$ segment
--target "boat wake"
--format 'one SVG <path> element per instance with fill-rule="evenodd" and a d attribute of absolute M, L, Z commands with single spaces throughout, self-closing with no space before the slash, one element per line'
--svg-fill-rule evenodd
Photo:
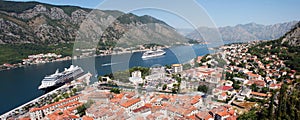
<path fill-rule="evenodd" d="M 107 63 L 100 65 L 103 66 L 111 66 L 116 64 L 120 64 L 122 62 L 119 62 L 115 63 Z"/>

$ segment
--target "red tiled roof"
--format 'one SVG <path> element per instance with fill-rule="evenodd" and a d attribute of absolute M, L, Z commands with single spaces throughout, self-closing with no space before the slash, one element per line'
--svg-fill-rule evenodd
<path fill-rule="evenodd" d="M 245 73 L 249 76 L 254 77 L 259 77 L 259 75 L 257 74 L 255 74 L 251 72 L 249 72 Z"/>
<path fill-rule="evenodd" d="M 132 111 L 134 112 L 137 113 L 135 112 L 140 112 L 144 110 L 149 109 L 151 107 L 143 106 L 139 108 L 138 108 Z"/>
<path fill-rule="evenodd" d="M 255 92 L 251 92 L 252 96 L 253 95 L 259 96 L 266 97 L 271 95 L 263 93 Z"/>
<path fill-rule="evenodd" d="M 92 117 L 84 116 L 81 118 L 84 120 L 94 120 Z"/>
<path fill-rule="evenodd" d="M 233 88 L 232 86 L 221 86 L 217 88 L 224 91 L 225 91 L 229 90 Z"/>
<path fill-rule="evenodd" d="M 81 95 L 76 95 L 78 96 L 75 96 L 62 100 L 61 101 L 46 105 L 39 108 L 34 108 L 30 109 L 30 112 L 35 112 L 36 111 L 45 109 L 50 107 L 53 106 L 63 103 L 76 98 L 80 96 Z"/>
<path fill-rule="evenodd" d="M 125 102 L 120 104 L 122 106 L 126 108 L 129 107 L 134 104 L 140 101 L 142 99 L 138 98 L 134 98 L 132 99 L 131 99 Z"/>

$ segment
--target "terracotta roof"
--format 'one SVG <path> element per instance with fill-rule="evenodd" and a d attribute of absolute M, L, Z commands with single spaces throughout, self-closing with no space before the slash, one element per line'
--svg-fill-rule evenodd
<path fill-rule="evenodd" d="M 225 119 L 226 120 L 237 120 L 237 116 L 231 116 Z"/>
<path fill-rule="evenodd" d="M 34 112 L 39 110 L 43 110 L 40 108 L 33 108 L 29 110 L 31 111 L 29 112 Z"/>
<path fill-rule="evenodd" d="M 260 96 L 265 97 L 269 96 L 268 95 L 268 94 L 256 92 L 251 92 L 252 95 Z"/>
<path fill-rule="evenodd" d="M 191 101 L 191 103 L 192 105 L 197 103 L 197 101 L 198 103 L 200 98 L 201 100 L 201 96 L 197 95 L 196 96 L 195 95 Z"/>
<path fill-rule="evenodd" d="M 218 89 L 226 91 L 232 89 L 234 87 L 230 86 L 221 86 L 219 87 L 218 88 Z"/>
<path fill-rule="evenodd" d="M 62 100 L 61 101 L 46 105 L 39 108 L 34 108 L 30 109 L 30 112 L 34 112 L 38 110 L 42 110 L 48 108 L 62 103 L 67 102 L 70 100 L 72 100 L 76 98 L 79 98 L 80 95 L 78 95 Z"/>
<path fill-rule="evenodd" d="M 177 67 L 181 66 L 181 64 L 172 64 L 172 67 Z"/>
<path fill-rule="evenodd" d="M 217 114 L 223 117 L 224 116 L 226 116 L 230 114 L 226 111 L 221 111 L 223 112 L 217 112 Z"/>
<path fill-rule="evenodd" d="M 19 118 L 19 120 L 32 120 L 28 117 L 23 117 L 25 118 Z"/>
<path fill-rule="evenodd" d="M 120 104 L 122 106 L 126 108 L 129 107 L 138 102 L 142 100 L 139 98 L 134 98 L 132 99 L 131 99 L 125 102 Z"/>
<path fill-rule="evenodd" d="M 208 120 L 209 118 L 213 118 L 212 117 L 208 112 L 198 112 L 196 115 L 197 118 Z"/>
<path fill-rule="evenodd" d="M 94 120 L 92 117 L 84 116 L 81 118 L 84 120 Z"/>
<path fill-rule="evenodd" d="M 144 106 L 151 108 L 152 106 L 152 104 L 148 103 L 147 102 Z"/>
<path fill-rule="evenodd" d="M 251 72 L 249 72 L 245 73 L 249 76 L 254 77 L 259 77 L 259 75 L 257 74 L 255 74 Z"/>
<path fill-rule="evenodd" d="M 139 108 L 138 108 L 132 111 L 136 113 L 139 112 L 149 109 L 151 107 L 143 106 Z"/>
<path fill-rule="evenodd" d="M 224 92 L 220 95 L 224 97 L 227 96 L 226 92 Z"/>

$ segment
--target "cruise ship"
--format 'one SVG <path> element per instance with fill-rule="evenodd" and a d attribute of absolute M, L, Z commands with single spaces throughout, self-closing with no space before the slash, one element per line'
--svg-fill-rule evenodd
<path fill-rule="evenodd" d="M 72 65 L 71 64 L 70 68 L 64 68 L 66 69 L 62 72 L 59 72 L 58 68 L 55 73 L 51 75 L 45 76 L 43 80 L 42 79 L 41 84 L 38 89 L 47 89 L 49 88 L 61 86 L 67 82 L 69 82 L 73 80 L 83 74 L 84 72 L 81 67 L 76 66 Z"/>
<path fill-rule="evenodd" d="M 142 58 L 145 59 L 155 57 L 161 56 L 165 54 L 166 52 L 160 49 L 153 51 L 151 50 L 144 53 L 143 54 Z"/>

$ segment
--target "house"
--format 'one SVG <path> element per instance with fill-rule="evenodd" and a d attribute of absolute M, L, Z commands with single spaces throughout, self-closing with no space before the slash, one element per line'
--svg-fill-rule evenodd
<path fill-rule="evenodd" d="M 142 75 L 141 71 L 134 71 L 131 73 L 131 77 L 140 77 L 141 79 Z"/>
<path fill-rule="evenodd" d="M 250 98 L 250 95 L 252 91 L 251 89 L 243 87 L 243 88 L 240 94 L 242 96 Z"/>
<path fill-rule="evenodd" d="M 253 72 L 247 72 L 246 75 L 247 75 L 249 80 L 255 79 L 260 80 L 262 80 L 262 77 L 260 75 L 252 73 Z"/>
<path fill-rule="evenodd" d="M 249 81 L 243 78 L 235 77 L 232 78 L 236 81 L 242 82 L 241 83 L 245 84 Z"/>
<path fill-rule="evenodd" d="M 131 112 L 136 109 L 142 106 L 143 104 L 143 103 L 140 98 L 133 98 L 131 99 L 130 99 L 120 104 L 126 111 L 130 113 Z"/>
<path fill-rule="evenodd" d="M 178 73 L 183 71 L 183 66 L 180 64 L 172 64 L 172 68 L 174 73 Z"/>
<path fill-rule="evenodd" d="M 218 100 L 222 101 L 226 101 L 227 97 L 228 97 L 226 92 L 222 92 L 222 93 L 218 95 Z"/>
<path fill-rule="evenodd" d="M 39 108 L 33 108 L 29 110 L 29 114 L 31 119 L 34 120 L 38 120 L 42 119 L 46 116 L 53 113 L 58 110 L 64 110 L 71 107 L 75 107 L 81 105 L 81 103 L 77 101 L 79 101 L 79 96 L 81 95 L 76 95 L 78 96 L 75 96 L 62 100 L 61 101 L 46 105 Z"/>
<path fill-rule="evenodd" d="M 202 112 L 198 112 L 195 116 L 196 116 L 196 120 L 214 120 L 213 117 L 214 116 L 208 113 L 210 112 L 204 112 L 206 111 Z"/>

